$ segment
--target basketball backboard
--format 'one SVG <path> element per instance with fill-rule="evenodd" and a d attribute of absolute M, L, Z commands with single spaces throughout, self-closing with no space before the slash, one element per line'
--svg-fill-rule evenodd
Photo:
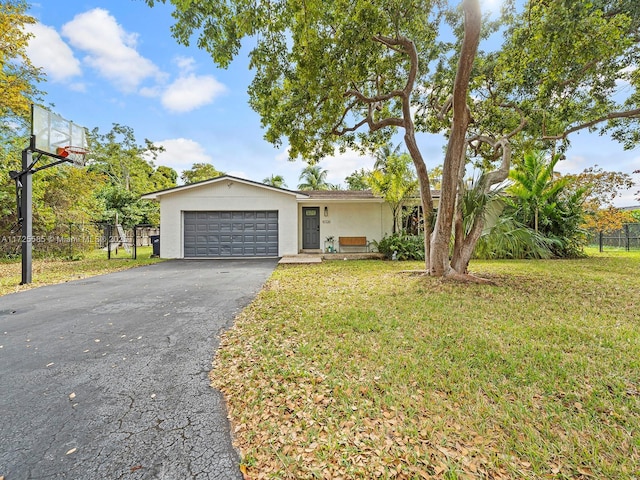
<path fill-rule="evenodd" d="M 60 152 L 70 147 L 80 150 L 87 150 L 88 146 L 86 129 L 69 121 L 58 115 L 37 105 L 32 105 L 32 134 L 35 138 L 35 151 L 57 157 L 61 157 Z"/>

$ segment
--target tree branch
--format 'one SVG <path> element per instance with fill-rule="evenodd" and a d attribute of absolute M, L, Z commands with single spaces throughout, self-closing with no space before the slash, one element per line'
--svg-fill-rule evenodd
<path fill-rule="evenodd" d="M 610 113 L 594 120 L 577 125 L 568 129 L 562 133 L 557 135 L 546 135 L 544 123 L 543 126 L 543 133 L 542 140 L 565 140 L 570 134 L 580 130 L 594 126 L 605 121 L 621 118 L 640 118 L 640 109 L 628 110 L 630 111 L 614 112 Z"/>
<path fill-rule="evenodd" d="M 354 97 L 364 103 L 368 104 L 381 102 L 390 100 L 391 98 L 398 97 L 402 97 L 405 91 L 401 90 L 396 90 L 384 95 L 377 95 L 373 97 L 368 97 L 363 94 L 357 90 L 352 89 L 345 92 L 344 96 L 349 96 Z"/>

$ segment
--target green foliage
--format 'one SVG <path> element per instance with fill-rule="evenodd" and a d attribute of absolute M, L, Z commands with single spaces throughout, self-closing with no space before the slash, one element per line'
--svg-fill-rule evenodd
<path fill-rule="evenodd" d="M 560 241 L 554 238 L 548 238 L 532 229 L 520 223 L 514 218 L 510 216 L 504 216 L 499 218 L 497 222 L 481 236 L 474 251 L 474 258 L 483 259 L 547 259 L 553 257 L 552 248 L 561 246 Z"/>
<path fill-rule="evenodd" d="M 358 138 L 353 130 L 337 139 L 335 129 L 349 126 L 367 115 L 368 106 L 363 104 L 348 108 L 353 99 L 344 95 L 347 89 L 354 88 L 367 95 L 403 88 L 406 82 L 406 71 L 398 66 L 406 60 L 401 56 L 394 58 L 389 49 L 372 40 L 375 34 L 393 37 L 399 34 L 406 35 L 417 44 L 421 63 L 420 75 L 426 75 L 429 63 L 440 53 L 434 46 L 439 18 L 435 8 L 436 2 L 421 0 L 417 2 L 372 0 L 343 1 L 312 0 L 305 2 L 250 2 L 239 0 L 217 5 L 207 3 L 170 0 L 177 7 L 174 15 L 177 21 L 172 30 L 179 43 L 189 44 L 195 32 L 198 37 L 198 46 L 209 52 L 216 63 L 224 68 L 239 53 L 242 40 L 248 36 L 256 40 L 249 54 L 255 77 L 249 89 L 251 106 L 261 115 L 267 141 L 279 144 L 286 137 L 291 158 L 301 157 L 315 161 L 334 153 L 335 142 L 361 149 L 363 137 Z M 401 104 L 395 101 L 381 106 L 375 113 L 376 119 L 400 113 Z M 371 132 L 366 140 L 371 150 L 384 143 L 392 131 Z"/>
<path fill-rule="evenodd" d="M 392 259 L 395 253 L 397 260 L 419 260 L 423 261 L 425 256 L 424 243 L 424 237 L 420 235 L 410 235 L 403 232 L 398 232 L 391 235 L 386 235 L 379 241 L 373 241 L 375 247 L 379 252 L 384 254 L 388 259 Z"/>
<path fill-rule="evenodd" d="M 311 191 L 316 190 L 332 190 L 337 188 L 326 181 L 326 179 L 329 171 L 321 169 L 321 167 L 317 165 L 309 165 L 303 169 L 299 177 L 300 183 L 297 188 L 300 190 L 307 190 Z"/>
<path fill-rule="evenodd" d="M 287 186 L 284 177 L 281 175 L 277 175 L 273 174 L 269 177 L 265 177 L 267 178 L 263 179 L 262 183 L 268 185 L 278 188 L 286 188 Z"/>
<path fill-rule="evenodd" d="M 173 169 L 162 166 L 155 168 L 153 160 L 162 149 L 153 145 L 149 140 L 145 140 L 145 145 L 138 145 L 132 128 L 114 123 L 112 130 L 105 134 L 100 134 L 98 129 L 94 129 L 91 136 L 91 156 L 88 166 L 88 174 L 101 175 L 104 181 L 93 191 L 101 206 L 101 211 L 94 216 L 94 221 L 110 223 L 119 223 L 127 227 L 142 223 L 157 225 L 159 221 L 159 204 L 139 199 L 142 194 L 176 186 L 177 173 Z"/>
<path fill-rule="evenodd" d="M 612 2 L 601 1 L 551 2 L 528 1 L 520 13 L 513 16 L 505 36 L 506 40 L 494 69 L 496 83 L 525 109 L 529 122 L 527 128 L 530 138 L 557 137 L 565 141 L 570 130 L 588 127 L 594 129 L 601 125 L 602 133 L 609 132 L 629 149 L 637 142 L 637 122 L 630 120 L 634 115 L 606 122 L 608 113 L 635 110 L 638 106 L 637 88 L 640 84 L 640 75 L 628 66 L 637 65 L 640 51 L 636 36 L 640 13 L 637 5 L 631 6 L 632 0 Z M 620 92 L 619 84 L 626 84 L 626 92 Z M 589 123 L 601 119 L 605 122 Z"/>
<path fill-rule="evenodd" d="M 191 184 L 225 175 L 225 172 L 219 171 L 210 163 L 194 163 L 191 168 L 182 172 L 181 178 L 184 184 Z"/>
<path fill-rule="evenodd" d="M 152 174 L 150 178 L 154 191 L 167 189 L 175 187 L 177 184 L 177 180 L 178 176 L 176 171 L 170 167 L 164 166 L 158 166 Z"/>
<path fill-rule="evenodd" d="M 109 133 L 102 135 L 95 128 L 91 138 L 91 157 L 86 168 L 80 169 L 64 164 L 37 172 L 32 176 L 33 220 L 33 251 L 36 258 L 57 256 L 67 258 L 79 258 L 89 249 L 94 248 L 97 235 L 95 224 L 102 222 L 113 223 L 117 221 L 127 228 L 143 223 L 157 225 L 159 221 L 159 205 L 155 202 L 139 200 L 140 194 L 175 186 L 176 172 L 168 167 L 154 167 L 152 159 L 159 150 L 148 141 L 144 147 L 136 144 L 133 129 L 115 124 Z M 0 236 L 10 240 L 0 245 L 1 254 L 12 256 L 20 252 L 15 182 L 0 182 Z M 28 146 L 28 137 L 16 131 L 0 133 L 0 175 L 7 180 L 11 170 L 20 171 L 22 150 Z M 44 166 L 52 160 L 44 155 L 36 166 Z"/>
<path fill-rule="evenodd" d="M 113 224 L 117 222 L 127 229 L 139 224 L 144 224 L 159 225 L 159 212 L 157 203 L 146 200 L 142 200 L 136 195 L 115 185 L 111 185 L 102 188 L 97 194 L 98 200 L 102 202 L 103 208 L 100 216 L 95 219 L 99 222 Z"/>
<path fill-rule="evenodd" d="M 153 161 L 155 157 L 163 148 L 154 146 L 149 140 L 145 140 L 145 146 L 137 145 L 134 131 L 131 127 L 115 124 L 107 134 L 101 134 L 97 128 L 92 131 L 90 141 L 91 154 L 88 163 L 88 171 L 97 172 L 105 176 L 108 184 L 121 188 L 138 196 L 154 190 L 159 177 L 171 177 L 171 173 L 164 169 L 157 173 Z M 159 183 L 166 184 L 164 179 Z"/>
<path fill-rule="evenodd" d="M 25 29 L 30 25 L 36 23 L 36 18 L 26 14 L 29 6 L 24 0 L 7 0 L 0 3 L 0 130 L 12 130 L 14 121 L 26 124 L 30 115 L 30 107 L 32 103 L 36 103 L 42 93 L 36 85 L 43 80 L 43 74 L 40 69 L 32 65 L 26 51 L 27 44 L 31 36 Z"/>
<path fill-rule="evenodd" d="M 385 158 L 384 164 L 372 172 L 368 178 L 368 183 L 374 194 L 381 195 L 390 206 L 393 214 L 393 233 L 397 232 L 399 227 L 402 223 L 401 215 L 403 206 L 410 197 L 416 193 L 418 186 L 418 181 L 412 165 L 411 157 L 407 154 L 393 154 Z"/>
<path fill-rule="evenodd" d="M 555 257 L 573 257 L 582 255 L 583 248 L 586 243 L 586 233 L 582 228 L 584 221 L 584 203 L 585 188 L 570 189 L 571 177 L 555 177 L 554 168 L 560 158 L 559 154 L 547 160 L 543 152 L 528 152 L 524 157 L 524 161 L 511 171 L 510 177 L 514 182 L 507 191 L 512 195 L 508 199 L 509 207 L 505 213 L 518 223 L 528 227 L 547 238 L 554 241 L 551 247 Z"/>
<path fill-rule="evenodd" d="M 359 169 L 361 170 L 357 170 L 345 178 L 345 181 L 349 190 L 357 191 L 366 190 L 370 188 L 369 182 L 369 178 L 372 172 L 368 171 L 363 168 Z"/>

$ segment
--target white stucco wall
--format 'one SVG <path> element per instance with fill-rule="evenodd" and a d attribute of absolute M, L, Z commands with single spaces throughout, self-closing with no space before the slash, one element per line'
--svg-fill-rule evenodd
<path fill-rule="evenodd" d="M 392 213 L 388 204 L 376 202 L 358 203 L 334 201 L 323 201 L 315 202 L 306 200 L 298 206 L 298 249 L 302 249 L 303 230 L 302 213 L 302 207 L 320 207 L 320 246 L 323 250 L 325 246 L 325 240 L 329 235 L 335 238 L 334 247 L 339 249 L 338 236 L 365 236 L 369 242 L 373 240 L 379 241 L 384 235 L 392 233 L 393 223 Z M 326 205 L 328 215 L 324 217 L 324 209 Z"/>
<path fill-rule="evenodd" d="M 165 258 L 184 258 L 183 241 L 184 237 L 183 226 L 183 211 L 227 211 L 250 210 L 273 210 L 278 211 L 279 232 L 279 256 L 297 254 L 298 235 L 297 222 L 297 202 L 294 194 L 287 193 L 251 185 L 228 179 L 219 182 L 166 193 L 160 196 L 161 215 L 160 220 L 160 257 Z"/>

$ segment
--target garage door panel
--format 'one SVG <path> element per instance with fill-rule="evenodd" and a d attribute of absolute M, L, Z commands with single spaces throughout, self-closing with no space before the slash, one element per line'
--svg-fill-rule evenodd
<path fill-rule="evenodd" d="M 184 257 L 237 257 L 278 256 L 278 211 L 211 211 L 209 212 L 184 212 Z"/>

